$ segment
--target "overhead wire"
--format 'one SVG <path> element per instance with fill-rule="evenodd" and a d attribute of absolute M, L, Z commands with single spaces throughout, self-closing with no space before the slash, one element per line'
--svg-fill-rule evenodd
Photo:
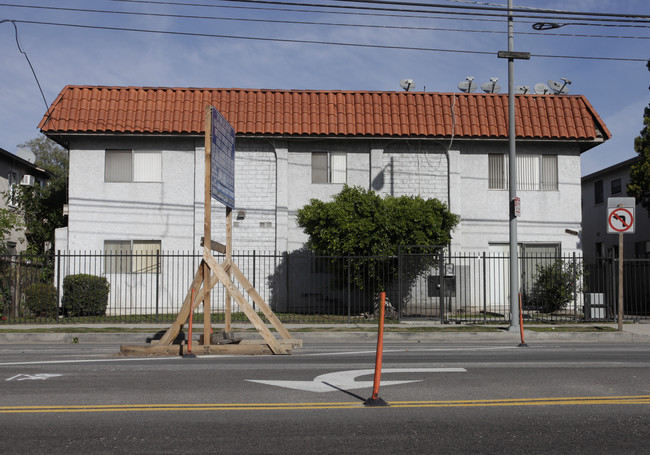
<path fill-rule="evenodd" d="M 14 20 L 19 23 L 33 24 L 90 29 L 133 32 L 142 33 L 150 33 L 170 35 L 202 37 L 246 40 L 289 43 L 312 44 L 351 47 L 383 49 L 403 50 L 468 54 L 481 55 L 494 55 L 494 52 L 462 49 L 450 49 L 404 46 L 372 44 L 311 40 L 297 39 L 290 39 L 233 35 L 203 33 L 145 29 L 122 27 L 115 27 L 91 25 L 48 22 L 44 21 Z M 572 59 L 616 61 L 627 62 L 646 62 L 646 58 L 599 57 L 589 56 L 553 55 L 545 54 L 531 54 L 531 57 Z"/>
<path fill-rule="evenodd" d="M 24 51 L 20 43 L 18 28 L 16 24 L 17 21 L 12 20 L 8 19 L 0 20 L 0 24 L 7 22 L 11 23 L 13 25 L 15 33 L 15 39 L 17 47 L 20 53 L 23 54 L 30 68 L 35 80 L 41 95 L 47 111 L 49 111 L 49 106 L 47 102 L 41 85 L 35 70 L 30 60 L 26 51 Z"/>
<path fill-rule="evenodd" d="M 161 13 L 149 12 L 105 10 L 33 5 L 20 5 L 0 3 L 1 6 L 29 9 L 37 9 L 55 11 L 77 12 L 103 14 L 154 17 L 207 20 L 242 22 L 299 25 L 312 25 L 338 27 L 367 28 L 425 31 L 438 31 L 472 33 L 503 34 L 507 34 L 507 31 L 497 30 L 457 29 L 451 28 L 412 26 L 402 25 L 343 23 L 309 21 L 265 19 L 230 17 Z M 650 39 L 650 36 L 603 35 L 591 34 L 561 33 L 523 32 L 519 31 L 518 34 L 525 35 L 560 36 L 575 37 L 621 39 Z"/>
<path fill-rule="evenodd" d="M 593 16 L 584 20 L 615 20 L 621 22 L 646 22 L 650 21 L 650 15 L 611 13 L 598 13 L 574 11 L 564 11 L 540 9 L 509 8 L 503 7 L 489 7 L 434 4 L 428 4 L 415 2 L 378 1 L 362 0 L 358 1 L 352 0 L 329 0 L 338 2 L 388 5 L 401 6 L 400 8 L 393 8 L 351 5 L 334 5 L 319 3 L 304 3 L 264 0 L 222 0 L 232 3 L 263 4 L 267 5 L 313 7 L 340 9 L 352 9 L 356 10 L 412 12 L 431 14 L 466 14 L 505 17 L 509 11 L 515 17 L 537 17 L 541 14 L 558 14 L 572 16 Z M 200 3 L 190 3 L 161 0 L 107 0 L 105 1 L 128 3 L 140 3 L 166 5 L 219 8 L 220 5 Z M 456 9 L 461 10 L 453 12 L 447 11 L 435 11 L 418 9 L 416 10 L 403 8 L 403 6 L 426 8 Z M 466 10 L 492 11 L 497 14 L 487 13 L 467 12 Z M 528 16 L 515 14 L 521 12 L 529 13 L 534 12 L 538 16 Z M 604 19 L 606 18 L 622 18 L 620 19 Z M 580 18 L 575 20 L 583 20 Z"/>

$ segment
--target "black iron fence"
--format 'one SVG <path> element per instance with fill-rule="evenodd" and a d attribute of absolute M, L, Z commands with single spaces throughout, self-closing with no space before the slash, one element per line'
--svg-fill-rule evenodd
<path fill-rule="evenodd" d="M 336 322 L 368 322 L 374 320 L 379 291 L 387 291 L 388 318 L 393 321 L 420 318 L 439 320 L 444 323 L 508 323 L 510 318 L 509 277 L 509 256 L 485 253 L 448 255 L 438 247 L 418 248 L 402 248 L 396 257 L 353 256 L 341 257 L 318 255 L 306 252 L 281 253 L 252 251 L 233 254 L 233 260 L 282 321 L 319 323 Z M 174 320 L 187 294 L 202 257 L 200 252 L 164 252 L 152 253 L 59 252 L 46 256 L 0 256 L 0 316 L 3 323 L 79 322 L 165 322 Z M 612 321 L 616 319 L 618 296 L 618 261 L 614 259 L 585 260 L 577 255 L 565 256 L 527 256 L 519 258 L 522 315 L 528 321 Z M 650 260 L 646 259 L 624 260 L 624 318 L 629 319 L 650 318 Z M 100 309 L 84 310 L 85 301 L 70 286 L 83 286 L 84 280 L 66 278 L 81 275 L 100 277 L 108 289 L 105 305 Z M 223 320 L 225 289 L 218 284 L 211 293 L 212 321 Z M 234 304 L 233 321 L 244 317 Z"/>

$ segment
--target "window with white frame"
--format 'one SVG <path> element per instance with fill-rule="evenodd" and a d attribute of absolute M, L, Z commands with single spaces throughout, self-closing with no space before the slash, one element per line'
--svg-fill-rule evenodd
<path fill-rule="evenodd" d="M 104 263 L 106 274 L 130 273 L 149 273 L 153 274 L 160 273 L 160 256 L 161 242 L 157 240 L 107 240 L 104 243 L 105 258 Z"/>
<path fill-rule="evenodd" d="M 113 149 L 105 149 L 105 182 L 161 182 L 162 154 L 160 151 L 150 150 Z"/>
<path fill-rule="evenodd" d="M 558 164 L 557 155 L 547 155 L 519 154 L 517 157 L 517 190 L 553 191 L 558 189 Z M 509 159 L 508 155 L 502 154 L 488 154 L 488 189 L 495 189 L 504 190 L 509 188 Z"/>
<path fill-rule="evenodd" d="M 311 159 L 312 183 L 346 183 L 347 173 L 347 154 L 344 152 L 312 152 Z"/>

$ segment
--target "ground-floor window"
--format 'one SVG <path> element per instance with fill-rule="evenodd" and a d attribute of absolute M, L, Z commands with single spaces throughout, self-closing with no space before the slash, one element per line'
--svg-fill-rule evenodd
<path fill-rule="evenodd" d="M 106 240 L 104 243 L 104 251 L 106 254 L 104 262 L 105 269 L 105 273 L 109 274 L 114 273 L 160 273 L 159 255 L 161 247 L 161 240 Z"/>

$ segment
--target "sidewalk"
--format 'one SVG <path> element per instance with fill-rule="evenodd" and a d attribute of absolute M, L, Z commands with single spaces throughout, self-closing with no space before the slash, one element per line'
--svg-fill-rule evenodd
<path fill-rule="evenodd" d="M 70 325 L 59 324 L 45 325 L 0 325 L 0 344 L 142 344 L 148 343 L 153 339 L 158 338 L 169 328 L 170 324 L 119 324 L 98 324 Z M 408 322 L 397 324 L 387 324 L 384 336 L 385 341 L 434 342 L 496 342 L 519 343 L 521 339 L 519 330 L 510 332 L 505 325 L 474 326 L 460 325 L 443 325 L 438 322 L 428 321 Z M 623 332 L 602 331 L 598 332 L 570 331 L 572 327 L 580 328 L 593 327 L 618 329 L 616 323 L 601 323 L 603 324 L 549 325 L 524 325 L 524 341 L 528 343 L 541 342 L 545 343 L 554 342 L 613 342 L 646 343 L 650 342 L 650 323 L 627 323 L 623 325 Z M 292 336 L 307 343 L 340 343 L 377 340 L 377 327 L 373 325 L 341 324 L 284 324 Z M 235 323 L 232 328 L 238 338 L 247 339 L 262 339 L 251 324 Z M 197 340 L 202 333 L 202 326 L 194 326 L 193 340 Z M 213 324 L 213 331 L 223 330 L 223 324 Z M 543 327 L 545 331 L 541 332 L 533 329 Z M 493 331 L 479 331 L 487 328 Z M 115 332 L 106 329 L 114 328 Z"/>

